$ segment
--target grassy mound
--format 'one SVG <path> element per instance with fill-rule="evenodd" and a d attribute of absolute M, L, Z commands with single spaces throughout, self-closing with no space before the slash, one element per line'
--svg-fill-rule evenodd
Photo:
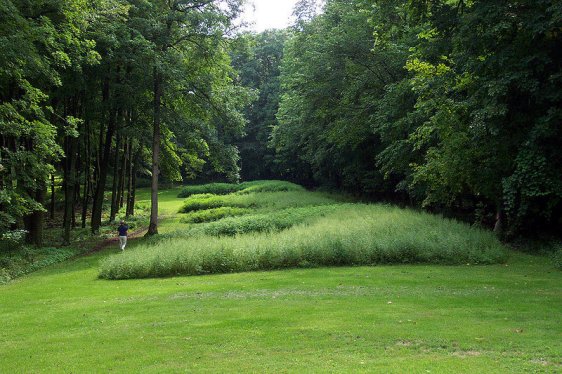
<path fill-rule="evenodd" d="M 263 192 L 276 192 L 299 191 L 306 191 L 303 187 L 299 185 L 285 181 L 269 180 L 270 181 L 265 181 L 245 182 L 241 184 L 244 187 L 237 193 L 242 194 L 256 193 Z"/>
<path fill-rule="evenodd" d="M 184 215 L 180 220 L 181 223 L 200 223 L 216 221 L 226 217 L 233 217 L 242 215 L 247 214 L 251 212 L 251 210 L 243 208 L 229 207 L 221 207 L 217 208 L 197 211 L 193 211 L 189 213 Z"/>
<path fill-rule="evenodd" d="M 296 184 L 285 181 L 271 180 L 264 181 L 251 181 L 238 184 L 226 183 L 215 183 L 200 185 L 185 186 L 177 197 L 183 198 L 195 195 L 204 194 L 225 195 L 237 192 L 243 193 L 262 192 L 298 191 L 304 191 L 303 187 Z"/>
<path fill-rule="evenodd" d="M 234 237 L 217 237 L 202 236 L 191 238 L 176 238 L 165 240 L 122 254 L 109 257 L 102 264 L 99 277 L 109 279 L 142 278 L 234 272 L 301 267 L 359 265 L 367 265 L 391 263 L 486 264 L 506 261 L 506 250 L 492 233 L 467 226 L 458 222 L 427 214 L 381 205 L 355 205 L 343 207 L 336 212 L 320 219 L 307 226 L 296 226 L 281 232 L 242 235 Z"/>
<path fill-rule="evenodd" d="M 190 237 L 203 235 L 216 236 L 231 236 L 254 232 L 271 232 L 280 231 L 325 215 L 335 211 L 341 206 L 335 205 L 290 208 L 275 212 L 256 214 L 250 214 L 234 217 L 234 216 L 192 227 L 185 230 L 179 230 L 172 233 L 166 234 L 166 238 Z M 217 210 L 228 209 L 239 209 L 241 208 L 219 208 L 212 210 L 207 210 L 189 213 L 186 216 L 196 215 Z M 242 209 L 245 213 L 250 210 Z"/>
<path fill-rule="evenodd" d="M 214 194 L 218 195 L 229 194 L 240 190 L 240 184 L 220 183 L 212 183 L 210 184 L 199 185 L 185 186 L 182 190 L 178 195 L 178 197 L 183 198 L 188 197 L 192 195 L 203 194 Z"/>
<path fill-rule="evenodd" d="M 333 204 L 337 202 L 333 195 L 300 191 L 290 191 L 286 192 L 268 192 L 221 195 L 203 194 L 193 195 L 186 199 L 179 211 L 181 213 L 187 213 L 195 211 L 223 207 L 254 208 L 258 208 L 281 209 L 290 207 L 311 206 Z"/>

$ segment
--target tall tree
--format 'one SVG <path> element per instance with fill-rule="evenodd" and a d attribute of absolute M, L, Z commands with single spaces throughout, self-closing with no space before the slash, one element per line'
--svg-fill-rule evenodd
<path fill-rule="evenodd" d="M 151 185 L 151 211 L 148 235 L 158 234 L 158 185 L 160 170 L 160 153 L 162 129 L 162 105 L 168 94 L 169 81 L 182 78 L 172 75 L 176 66 L 190 63 L 191 55 L 203 55 L 203 59 L 212 64 L 214 51 L 231 25 L 231 22 L 241 10 L 242 0 L 234 0 L 214 1 L 210 0 L 186 0 L 182 1 L 159 1 L 151 3 L 133 1 L 135 11 L 132 17 L 137 20 L 151 18 L 151 23 L 144 23 L 136 22 L 139 26 L 138 31 L 153 44 L 152 80 L 153 86 L 152 180 Z"/>

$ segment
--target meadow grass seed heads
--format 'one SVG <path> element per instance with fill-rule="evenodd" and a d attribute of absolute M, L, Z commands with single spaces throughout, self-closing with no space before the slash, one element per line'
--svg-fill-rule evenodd
<path fill-rule="evenodd" d="M 435 263 L 450 264 L 503 262 L 506 258 L 506 251 L 492 233 L 441 217 L 386 205 L 347 204 L 331 195 L 306 192 L 286 191 L 222 195 L 193 195 L 185 201 L 197 207 L 221 206 L 243 209 L 258 209 L 252 214 L 223 218 L 217 221 L 197 224 L 167 235 L 167 239 L 148 243 L 115 259 L 111 257 L 102 263 L 100 277 L 114 279 L 203 274 L 239 271 L 262 270 L 295 267 L 358 265 L 369 265 L 381 263 Z"/>

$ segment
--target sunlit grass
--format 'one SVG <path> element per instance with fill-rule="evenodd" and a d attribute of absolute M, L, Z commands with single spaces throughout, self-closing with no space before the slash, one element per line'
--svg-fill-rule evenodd
<path fill-rule="evenodd" d="M 235 273 L 199 276 L 107 281 L 98 278 L 100 261 L 119 251 L 116 244 L 99 253 L 49 267 L 0 287 L 0 314 L 3 318 L 0 333 L 0 373 L 81 372 L 277 372 L 484 373 L 557 373 L 562 368 L 560 338 L 561 272 L 555 269 L 549 258 L 526 255 L 512 251 L 506 263 L 484 266 L 455 266 L 408 264 L 396 266 L 333 267 Z M 397 208 L 359 205 L 348 215 L 346 205 L 287 208 L 279 212 L 264 206 L 247 215 L 201 224 L 180 224 L 177 212 L 184 200 L 177 198 L 178 189 L 160 191 L 160 205 L 163 209 L 159 230 L 180 248 L 177 253 L 204 250 L 205 241 L 216 240 L 203 231 L 199 240 L 192 240 L 188 231 L 216 225 L 221 230 L 231 225 L 238 230 L 255 225 L 264 214 L 275 222 L 281 212 L 307 212 L 327 209 L 326 214 L 310 215 L 287 230 L 223 238 L 215 243 L 242 243 L 243 238 L 258 237 L 257 249 L 268 248 L 265 238 L 292 239 L 286 233 L 299 233 L 298 240 L 304 240 L 305 228 L 310 235 L 332 230 L 337 235 L 357 221 L 366 221 L 372 228 L 377 218 L 392 241 L 392 230 L 410 231 L 412 243 L 418 235 L 425 243 L 442 230 L 450 231 L 451 250 L 462 250 L 463 240 L 498 243 L 478 230 L 433 216 L 412 214 L 407 226 L 395 226 L 406 211 Z M 143 253 L 152 262 L 152 251 L 165 252 L 167 239 L 132 239 L 126 251 Z M 138 203 L 149 204 L 149 190 L 139 190 Z"/>
<path fill-rule="evenodd" d="M 266 208 L 273 210 L 292 207 L 322 205 L 333 204 L 339 201 L 345 201 L 344 197 L 323 193 L 290 191 L 288 192 L 268 192 L 241 194 L 217 195 L 208 194 L 194 195 L 186 199 L 179 211 L 181 213 L 187 213 L 192 211 L 224 207 L 232 207 L 261 209 Z"/>
<path fill-rule="evenodd" d="M 208 194 L 223 195 L 235 192 L 243 193 L 262 192 L 300 191 L 304 191 L 304 188 L 296 184 L 285 181 L 273 180 L 264 180 L 262 181 L 250 181 L 237 184 L 231 183 L 214 183 L 199 185 L 195 185 L 185 186 L 178 195 L 178 197 L 187 197 L 198 194 Z"/>
<path fill-rule="evenodd" d="M 335 212 L 344 205 L 328 205 L 288 208 L 277 211 L 254 214 L 248 214 L 249 209 L 244 210 L 245 214 L 235 217 L 229 217 L 213 222 L 209 222 L 204 224 L 192 225 L 186 229 L 180 229 L 168 234 L 167 238 L 190 237 L 199 235 L 222 236 L 232 236 L 245 233 L 260 232 L 273 232 L 282 230 Z M 195 214 L 212 212 L 216 209 L 206 210 L 193 212 L 185 215 L 188 216 Z M 229 209 L 243 209 L 241 208 L 227 208 Z M 226 208 L 217 208 L 218 210 Z"/>
<path fill-rule="evenodd" d="M 224 237 L 197 236 L 193 238 L 172 237 L 121 255 L 109 257 L 101 266 L 100 277 L 111 279 L 137 278 L 203 274 L 302 267 L 386 264 L 390 263 L 487 264 L 505 261 L 507 252 L 492 233 L 433 215 L 381 205 L 356 205 L 337 211 L 306 226 L 296 226 L 281 232 L 243 235 L 232 238 Z"/>
<path fill-rule="evenodd" d="M 181 223 L 199 223 L 216 221 L 223 218 L 230 217 L 238 216 L 246 214 L 252 211 L 244 208 L 228 207 L 220 207 L 218 208 L 195 211 L 183 215 L 183 216 L 180 220 Z"/>

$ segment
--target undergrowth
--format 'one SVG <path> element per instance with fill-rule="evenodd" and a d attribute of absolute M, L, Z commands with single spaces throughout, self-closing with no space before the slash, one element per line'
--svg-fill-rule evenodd
<path fill-rule="evenodd" d="M 53 264 L 59 263 L 82 253 L 82 249 L 67 247 L 59 248 L 41 247 L 43 248 L 29 247 L 24 247 L 16 251 L 4 252 L 0 257 L 0 284 L 6 283 L 13 279 Z"/>

